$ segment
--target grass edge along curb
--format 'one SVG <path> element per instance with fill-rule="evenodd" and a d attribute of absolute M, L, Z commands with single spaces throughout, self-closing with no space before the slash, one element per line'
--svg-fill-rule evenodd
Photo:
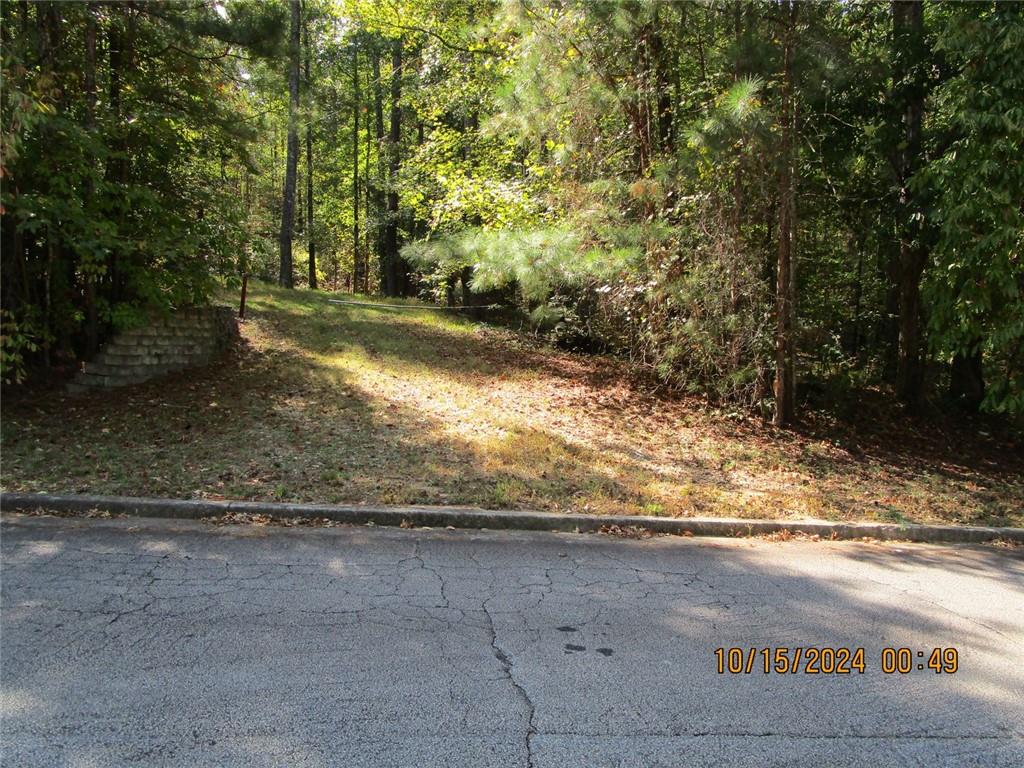
<path fill-rule="evenodd" d="M 238 501 L 189 500 L 90 495 L 62 495 L 4 492 L 0 496 L 0 511 L 32 511 L 41 509 L 67 513 L 83 513 L 95 510 L 132 516 L 195 519 L 238 513 L 267 515 L 271 517 L 321 519 L 356 525 L 417 526 L 573 532 L 598 532 L 604 526 L 634 527 L 657 533 L 704 536 L 753 536 L 787 532 L 792 534 L 817 535 L 824 539 L 855 539 L 868 538 L 929 543 L 978 543 L 998 540 L 1024 542 L 1024 528 L 932 525 L 769 520 L 757 519 L 676 518 L 624 515 L 602 515 L 478 509 L 473 507 L 336 505 Z"/>

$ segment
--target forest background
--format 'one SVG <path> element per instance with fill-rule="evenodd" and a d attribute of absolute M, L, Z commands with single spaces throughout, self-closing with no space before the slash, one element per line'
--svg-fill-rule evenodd
<path fill-rule="evenodd" d="M 3 376 L 6 383 L 27 382 L 91 356 L 105 339 L 157 312 L 206 301 L 247 275 L 293 287 L 413 297 L 453 306 L 495 307 L 561 346 L 627 357 L 667 385 L 788 424 L 809 406 L 855 411 L 862 393 L 875 390 L 919 413 L 981 409 L 1018 424 L 1024 413 L 1024 73 L 1024 5 L 1008 2 L 567 2 L 170 0 L 157 2 L 6 2 L 0 7 L 3 47 L 2 132 Z"/>

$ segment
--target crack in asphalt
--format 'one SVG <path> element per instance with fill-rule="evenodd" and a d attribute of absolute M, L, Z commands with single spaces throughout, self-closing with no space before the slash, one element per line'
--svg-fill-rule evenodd
<path fill-rule="evenodd" d="M 876 714 L 861 731 L 842 732 L 857 723 L 823 719 L 809 734 L 795 720 L 746 718 L 730 713 L 720 718 L 660 717 L 659 705 L 677 700 L 662 676 L 653 688 L 658 698 L 646 698 L 645 675 L 654 673 L 652 653 L 694 652 L 696 664 L 706 639 L 752 630 L 760 645 L 817 629 L 822 640 L 872 642 L 872 638 L 897 637 L 904 643 L 958 624 L 988 659 L 1012 646 L 1000 625 L 1011 626 L 1024 612 L 1002 597 L 1004 616 L 979 603 L 978 616 L 941 604 L 944 586 L 883 582 L 879 565 L 848 564 L 849 585 L 834 579 L 835 567 L 815 575 L 779 556 L 761 563 L 737 549 L 717 554 L 680 546 L 681 557 L 655 557 L 641 545 L 560 545 L 549 549 L 487 540 L 478 548 L 470 538 L 444 538 L 413 532 L 358 538 L 335 532 L 322 539 L 281 537 L 284 547 L 268 546 L 268 541 L 200 535 L 165 540 L 108 529 L 105 545 L 83 546 L 99 528 L 39 536 L 29 527 L 5 528 L 3 590 L 4 666 L 14 666 L 27 688 L 38 670 L 73 670 L 130 656 L 147 664 L 142 671 L 192 669 L 197 675 L 208 658 L 225 668 L 252 663 L 252 646 L 215 645 L 225 628 L 273 645 L 279 635 L 287 640 L 278 653 L 297 660 L 313 648 L 326 659 L 342 657 L 368 638 L 401 643 L 400 663 L 429 657 L 436 665 L 443 726 L 453 734 L 480 733 L 506 738 L 507 757 L 530 768 L 546 764 L 548 744 L 537 738 L 773 739 L 799 741 L 932 741 L 951 745 L 962 739 L 1017 745 L 1023 740 L 998 702 L 1020 677 L 978 677 L 976 655 L 964 675 L 938 678 L 941 688 L 916 710 L 921 716 L 968 677 L 993 691 L 991 702 L 976 692 L 973 719 L 958 720 L 959 703 L 940 719 L 888 720 L 878 712 L 902 713 L 905 699 L 882 689 L 867 699 Z M 568 702 L 544 676 L 576 673 L 584 691 L 607 693 L 617 702 L 604 710 Z M 828 609 L 845 618 L 866 607 L 858 637 L 820 619 L 816 612 L 829 597 L 839 602 Z M 508 725 L 495 727 L 493 714 L 475 711 L 474 684 L 486 699 L 497 694 Z M 348 722 L 375 722 L 364 697 L 345 698 Z M 891 595 L 915 605 L 886 608 L 884 633 L 872 613 L 880 595 Z M 579 639 L 581 651 L 562 658 L 561 643 L 566 632 Z M 994 585 L 1013 586 L 994 566 L 982 575 Z M 886 723 L 922 726 L 916 732 L 884 733 Z M 601 645 L 616 645 L 615 659 L 601 658 Z M 620 676 L 623 669 L 636 671 L 637 683 Z M 852 589 L 858 577 L 870 599 Z M 696 692 L 694 702 L 721 694 Z M 752 678 L 721 678 L 737 686 Z M 433 695 L 417 680 L 417 695 Z M 652 640 L 638 630 L 653 627 Z M 920 700 L 920 689 L 904 688 Z"/>
<path fill-rule="evenodd" d="M 514 661 L 499 644 L 494 620 L 485 600 L 482 604 L 483 612 L 487 619 L 490 636 L 490 643 L 493 654 L 500 664 L 504 677 L 512 686 L 526 709 L 527 717 L 527 726 L 525 736 L 526 764 L 527 768 L 533 768 L 534 764 L 532 741 L 537 732 L 534 722 L 536 710 L 535 704 L 523 685 L 516 680 L 513 672 L 514 666 Z"/>

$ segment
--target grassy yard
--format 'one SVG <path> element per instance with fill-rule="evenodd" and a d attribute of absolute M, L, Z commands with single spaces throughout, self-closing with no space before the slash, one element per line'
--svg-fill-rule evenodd
<path fill-rule="evenodd" d="M 759 422 L 710 412 L 694 401 L 658 394 L 620 362 L 551 350 L 509 331 L 483 326 L 446 312 L 333 305 L 325 293 L 254 287 L 240 350 L 215 366 L 109 394 L 74 398 L 55 393 L 15 393 L 6 399 L 2 424 L 2 486 L 9 490 L 334 502 L 469 504 L 491 507 L 683 516 L 705 515 L 1024 525 L 1024 460 L 1019 446 L 971 428 L 915 424 L 892 414 L 851 427 L 815 415 L 801 432 L 776 432 Z"/>

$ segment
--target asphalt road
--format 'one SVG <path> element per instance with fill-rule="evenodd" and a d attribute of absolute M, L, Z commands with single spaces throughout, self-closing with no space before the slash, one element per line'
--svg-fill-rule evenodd
<path fill-rule="evenodd" d="M 102 521 L 4 516 L 2 532 L 2 759 L 4 766 L 476 766 L 558 768 L 609 766 L 1024 766 L 1024 563 L 1019 550 L 871 544 L 661 538 L 637 541 L 598 536 L 358 528 L 290 529 L 161 521 Z M 864 674 L 763 674 L 719 674 L 716 647 L 864 647 Z M 926 670 L 886 674 L 879 668 L 882 647 L 958 648 L 958 671 L 950 675 Z"/>

